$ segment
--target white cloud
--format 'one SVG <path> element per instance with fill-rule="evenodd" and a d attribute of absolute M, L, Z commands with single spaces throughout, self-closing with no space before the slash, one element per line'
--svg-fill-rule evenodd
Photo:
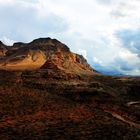
<path fill-rule="evenodd" d="M 138 62 L 140 62 L 138 56 L 138 55 L 133 53 L 128 50 L 124 50 L 126 51 L 121 51 L 119 54 L 120 58 L 126 61 L 130 64 L 140 63 Z"/>
<path fill-rule="evenodd" d="M 116 36 L 116 32 L 127 29 L 134 30 L 138 30 L 140 27 L 139 23 L 140 21 L 140 1 L 138 0 L 88 0 L 38 0 L 0 0 L 0 16 L 1 20 L 0 27 L 0 37 L 6 36 L 8 38 L 12 38 L 18 41 L 30 41 L 35 38 L 48 36 L 57 38 L 70 46 L 72 50 L 84 55 L 89 61 L 93 60 L 103 64 L 106 66 L 110 67 L 117 58 L 124 60 L 131 66 L 137 64 L 139 60 L 138 56 L 130 51 L 126 47 L 125 50 L 122 43 Z M 135 43 L 134 40 L 131 44 L 132 48 Z"/>
<path fill-rule="evenodd" d="M 78 52 L 78 54 L 85 56 L 83 57 L 87 59 L 87 51 L 82 49 L 80 49 L 76 52 Z"/>
<path fill-rule="evenodd" d="M 94 62 L 102 66 L 104 66 L 103 62 L 97 58 L 95 57 L 93 57 L 93 62 Z"/>
<path fill-rule="evenodd" d="M 5 45 L 9 45 L 9 46 L 13 45 L 13 43 L 17 42 L 15 41 L 10 39 L 4 36 L 4 37 L 1 38 L 1 40 Z"/>
<path fill-rule="evenodd" d="M 8 4 L 9 3 L 10 4 L 15 2 L 15 0 L 0 0 L 0 4 Z"/>
<path fill-rule="evenodd" d="M 131 59 L 135 57 L 136 56 L 131 53 L 129 52 L 131 51 L 126 51 L 124 52 L 120 52 L 119 54 L 121 58 L 126 60 Z"/>

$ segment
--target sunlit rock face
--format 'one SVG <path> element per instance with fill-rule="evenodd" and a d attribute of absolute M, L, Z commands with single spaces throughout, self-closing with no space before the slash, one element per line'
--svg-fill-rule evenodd
<path fill-rule="evenodd" d="M 63 71 L 67 73 L 86 74 L 91 74 L 95 72 L 97 72 L 96 71 L 92 69 L 83 56 L 74 53 L 70 51 L 70 50 L 66 45 L 55 39 L 47 38 L 38 38 L 40 39 L 36 39 L 29 43 L 25 43 L 19 42 L 13 44 L 13 46 L 7 47 L 9 49 L 6 49 L 6 45 L 4 45 L 1 41 L 0 48 L 0 54 L 1 58 L 0 63 L 0 69 L 9 70 L 27 70 L 40 69 L 38 68 L 45 69 L 52 69 L 53 71 L 57 69 L 58 70 Z"/>

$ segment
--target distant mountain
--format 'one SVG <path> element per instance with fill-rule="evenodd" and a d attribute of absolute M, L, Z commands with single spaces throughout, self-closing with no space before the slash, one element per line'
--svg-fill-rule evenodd
<path fill-rule="evenodd" d="M 125 75 L 116 70 L 109 70 L 102 68 L 104 69 L 101 69 L 97 70 L 103 74 L 108 75 L 121 76 Z"/>

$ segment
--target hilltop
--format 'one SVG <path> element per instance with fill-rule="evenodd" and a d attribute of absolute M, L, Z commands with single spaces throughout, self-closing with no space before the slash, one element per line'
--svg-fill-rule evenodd
<path fill-rule="evenodd" d="M 1 41 L 0 48 L 0 69 L 7 70 L 35 70 L 40 68 L 45 69 L 51 69 L 56 70 L 63 71 L 67 73 L 91 74 L 96 71 L 94 71 L 87 62 L 85 58 L 81 55 L 76 54 L 70 51 L 70 49 L 64 44 L 55 39 L 47 38 L 38 38 L 40 39 L 36 39 L 29 43 L 25 43 L 19 42 L 13 44 L 13 46 L 8 46 L 4 45 Z"/>

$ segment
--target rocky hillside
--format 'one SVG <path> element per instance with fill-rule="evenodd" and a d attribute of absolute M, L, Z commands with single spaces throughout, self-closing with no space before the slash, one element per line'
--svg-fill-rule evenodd
<path fill-rule="evenodd" d="M 6 45 L 4 45 L 0 40 L 0 57 L 6 56 L 5 55 L 7 51 Z"/>
<path fill-rule="evenodd" d="M 41 38 L 39 39 L 33 40 L 32 42 L 28 43 L 21 43 L 21 42 L 13 44 L 13 46 L 7 47 L 9 49 L 6 49 L 6 47 L 2 42 L 0 45 L 1 52 L 0 57 L 1 55 L 0 64 L 0 69 L 9 70 L 28 70 L 39 69 L 39 68 L 43 69 L 47 69 L 55 71 L 62 71 L 66 73 L 85 74 L 93 74 L 94 71 L 87 62 L 83 56 L 76 54 L 71 52 L 69 48 L 64 44 L 55 39 L 47 38 Z"/>
<path fill-rule="evenodd" d="M 140 77 L 116 76 L 108 76 L 100 74 L 91 68 L 83 57 L 70 51 L 68 47 L 64 44 L 55 39 L 45 38 L 37 39 L 29 43 L 16 43 L 12 46 L 7 46 L 2 43 L 0 45 L 1 50 L 0 63 L 0 140 L 44 140 L 72 140 L 70 139 L 79 140 L 139 140 L 140 138 Z"/>

